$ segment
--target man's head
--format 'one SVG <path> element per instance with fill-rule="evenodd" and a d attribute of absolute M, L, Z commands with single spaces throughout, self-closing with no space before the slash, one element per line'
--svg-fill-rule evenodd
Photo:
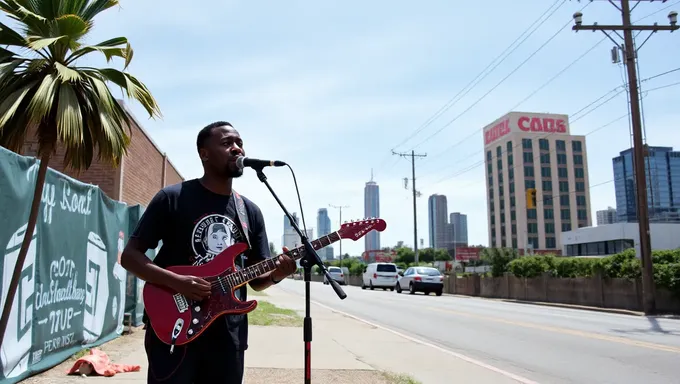
<path fill-rule="evenodd" d="M 236 160 L 238 156 L 244 156 L 243 143 L 239 134 L 229 122 L 219 121 L 210 124 L 205 127 L 198 133 L 197 140 L 197 149 L 204 168 L 205 172 L 218 177 L 233 178 L 241 176 L 244 172 L 236 166 Z"/>

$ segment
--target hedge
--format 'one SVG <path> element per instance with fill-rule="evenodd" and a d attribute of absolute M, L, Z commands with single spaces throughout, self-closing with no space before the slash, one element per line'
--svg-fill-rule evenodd
<path fill-rule="evenodd" d="M 552 255 L 538 256 L 527 256 L 514 259 L 508 265 L 508 271 L 516 276 L 529 278 L 539 276 L 544 273 L 550 273 L 553 277 L 571 278 L 592 276 L 599 272 L 603 277 L 636 279 L 641 276 L 641 261 L 635 257 L 635 249 L 629 249 L 623 252 L 605 258 L 589 258 L 557 257 Z M 652 256 L 654 271 L 654 278 L 657 286 L 668 289 L 680 295 L 680 249 L 674 250 L 660 250 L 652 252 Z"/>

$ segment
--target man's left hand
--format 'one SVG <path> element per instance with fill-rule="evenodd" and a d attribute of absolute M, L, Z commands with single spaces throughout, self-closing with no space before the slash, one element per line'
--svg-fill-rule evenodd
<path fill-rule="evenodd" d="M 278 256 L 276 263 L 277 268 L 272 272 L 276 281 L 280 281 L 292 274 L 297 270 L 297 264 L 293 258 L 284 253 L 289 252 L 287 247 L 283 247 L 284 254 Z"/>

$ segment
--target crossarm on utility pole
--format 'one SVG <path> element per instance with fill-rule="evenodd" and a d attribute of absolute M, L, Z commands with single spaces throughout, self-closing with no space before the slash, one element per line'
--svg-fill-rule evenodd
<path fill-rule="evenodd" d="M 393 149 L 391 154 L 406 158 L 407 157 L 411 157 L 412 169 L 412 182 L 413 204 L 414 235 L 414 252 L 415 262 L 418 262 L 418 249 L 417 222 L 417 205 L 416 201 L 417 193 L 416 188 L 415 165 L 415 158 L 418 157 L 423 158 L 427 156 L 427 154 L 417 154 L 412 150 L 410 153 L 406 152 L 395 152 Z"/>
<path fill-rule="evenodd" d="M 611 3 L 622 13 L 622 25 L 582 25 L 583 14 L 579 12 L 574 14 L 575 24 L 572 29 L 576 31 L 588 30 L 595 31 L 623 31 L 624 51 L 630 97 L 630 111 L 633 136 L 633 156 L 635 179 L 635 190 L 637 206 L 637 215 L 639 226 L 639 235 L 640 257 L 642 262 L 643 302 L 644 312 L 649 315 L 656 312 L 655 295 L 651 249 L 650 229 L 647 194 L 647 182 L 645 172 L 645 158 L 646 154 L 644 149 L 636 61 L 637 54 L 634 44 L 633 31 L 668 31 L 672 32 L 680 28 L 677 24 L 677 12 L 671 11 L 668 16 L 670 25 L 634 25 L 631 21 L 630 0 L 621 0 L 621 6 Z"/>

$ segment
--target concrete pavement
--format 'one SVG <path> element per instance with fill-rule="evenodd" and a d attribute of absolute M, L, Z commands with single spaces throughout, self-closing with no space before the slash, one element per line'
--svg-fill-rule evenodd
<path fill-rule="evenodd" d="M 312 358 L 313 378 L 315 382 L 390 384 L 396 383 L 384 378 L 382 372 L 407 374 L 425 384 L 435 384 L 456 382 L 467 383 L 511 383 L 532 381 L 513 380 L 507 373 L 499 372 L 492 367 L 451 354 L 436 346 L 413 341 L 406 335 L 399 335 L 379 327 L 336 313 L 321 305 L 314 304 L 312 308 L 313 324 Z M 302 382 L 303 354 L 303 327 L 267 327 L 251 326 L 249 348 L 246 354 L 246 384 L 281 384 Z M 110 378 L 96 377 L 65 376 L 65 371 L 75 361 L 69 361 L 44 374 L 27 380 L 28 384 L 47 383 L 84 383 L 104 380 L 124 384 L 136 384 L 145 382 L 147 365 L 143 347 L 143 330 L 137 329 L 134 334 L 122 337 L 101 347 L 115 363 L 141 365 L 141 372 L 123 373 Z M 268 301 L 278 306 L 297 310 L 303 315 L 304 301 L 300 295 L 287 292 L 276 286 L 267 290 L 268 296 L 252 296 L 253 299 Z"/>
<path fill-rule="evenodd" d="M 680 382 L 680 321 L 666 318 L 651 318 L 524 304 L 457 296 L 434 296 L 412 295 L 380 290 L 362 290 L 357 287 L 343 287 L 349 296 L 344 300 L 339 300 L 331 288 L 318 283 L 312 283 L 312 299 L 322 305 L 326 305 L 346 314 L 360 317 L 374 324 L 420 340 L 465 358 L 541 383 L 663 383 Z M 278 287 L 299 296 L 302 303 L 304 283 L 300 281 L 287 280 Z M 312 317 L 318 313 L 313 309 Z"/>

